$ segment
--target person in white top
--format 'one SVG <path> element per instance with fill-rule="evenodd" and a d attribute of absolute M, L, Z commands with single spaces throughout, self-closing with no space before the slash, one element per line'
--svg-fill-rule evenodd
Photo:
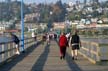
<path fill-rule="evenodd" d="M 70 33 L 68 33 L 65 35 L 67 39 L 67 46 L 69 47 L 70 35 Z"/>
<path fill-rule="evenodd" d="M 36 37 L 35 32 L 32 32 L 32 37 L 35 41 L 36 39 Z"/>
<path fill-rule="evenodd" d="M 67 33 L 66 35 L 67 39 L 70 35 L 70 33 Z"/>
<path fill-rule="evenodd" d="M 47 41 L 46 39 L 48 45 L 49 43 L 50 45 L 50 36 L 47 32 Z"/>

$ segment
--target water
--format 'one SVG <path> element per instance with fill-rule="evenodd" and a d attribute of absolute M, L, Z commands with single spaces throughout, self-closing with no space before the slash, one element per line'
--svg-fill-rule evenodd
<path fill-rule="evenodd" d="M 108 43 L 108 38 L 81 38 L 81 40 L 92 42 L 102 43 L 101 44 L 103 43 L 106 44 Z"/>
<path fill-rule="evenodd" d="M 11 41 L 11 38 L 2 36 L 0 36 L 0 43 L 5 42 Z"/>

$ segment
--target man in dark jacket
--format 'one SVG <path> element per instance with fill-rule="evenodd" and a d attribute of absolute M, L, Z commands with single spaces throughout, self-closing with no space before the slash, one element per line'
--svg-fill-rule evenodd
<path fill-rule="evenodd" d="M 59 41 L 60 53 L 60 59 L 64 58 L 62 59 L 66 58 L 65 57 L 67 44 L 67 39 L 65 35 L 65 33 L 62 33 L 60 36 Z"/>
<path fill-rule="evenodd" d="M 73 61 L 75 59 L 77 59 L 78 54 L 78 50 L 81 48 L 79 48 L 81 45 L 80 38 L 78 34 L 77 35 L 77 30 L 75 30 L 73 35 L 71 36 L 70 40 L 71 52 Z"/>
<path fill-rule="evenodd" d="M 20 54 L 19 47 L 20 40 L 19 39 L 15 34 L 10 33 L 11 36 L 13 41 L 15 44 L 16 50 L 16 54 L 20 55 L 18 54 Z"/>

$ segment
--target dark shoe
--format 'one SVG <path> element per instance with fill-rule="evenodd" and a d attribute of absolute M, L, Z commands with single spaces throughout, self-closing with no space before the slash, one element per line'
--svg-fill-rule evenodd
<path fill-rule="evenodd" d="M 72 57 L 72 60 L 74 60 L 74 57 Z"/>
<path fill-rule="evenodd" d="M 75 59 L 76 60 L 78 60 L 77 56 Z"/>
<path fill-rule="evenodd" d="M 62 60 L 62 56 L 60 56 L 61 61 Z"/>
<path fill-rule="evenodd" d="M 63 56 L 64 61 L 65 59 L 65 57 Z"/>

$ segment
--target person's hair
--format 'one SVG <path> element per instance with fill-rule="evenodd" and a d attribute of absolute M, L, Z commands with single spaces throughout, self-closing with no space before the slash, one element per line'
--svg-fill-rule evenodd
<path fill-rule="evenodd" d="M 62 33 L 60 34 L 65 35 L 65 32 L 63 31 L 60 32 Z"/>
<path fill-rule="evenodd" d="M 76 28 L 74 31 L 74 34 L 77 34 L 78 32 L 78 30 Z"/>
<path fill-rule="evenodd" d="M 78 30 L 77 29 L 73 29 L 70 34 L 70 35 L 74 35 L 78 33 Z"/>

